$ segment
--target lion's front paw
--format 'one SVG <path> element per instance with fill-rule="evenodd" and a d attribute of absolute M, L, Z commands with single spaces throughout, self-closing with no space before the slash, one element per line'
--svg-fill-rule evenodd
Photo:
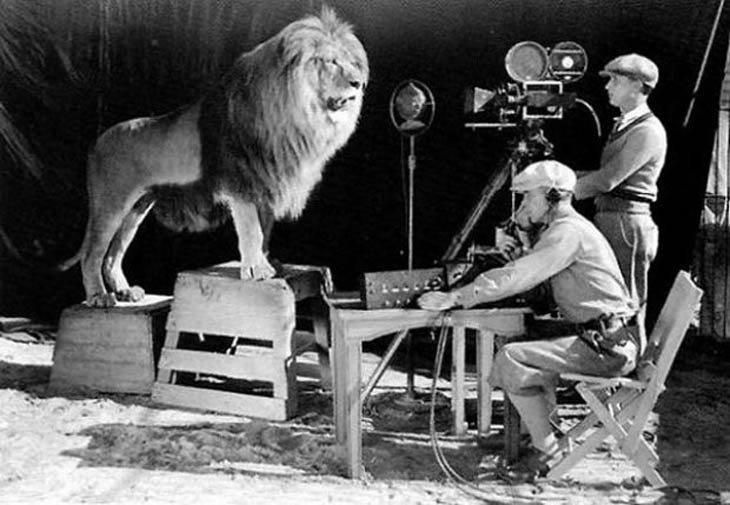
<path fill-rule="evenodd" d="M 117 303 L 117 299 L 114 293 L 97 293 L 90 296 L 86 298 L 86 303 L 89 307 L 98 308 L 105 308 L 114 307 Z"/>
<path fill-rule="evenodd" d="M 264 280 L 272 278 L 276 275 L 276 271 L 272 265 L 267 261 L 265 261 L 259 265 L 249 266 L 241 266 L 241 279 L 246 280 Z"/>
<path fill-rule="evenodd" d="M 145 294 L 145 290 L 139 286 L 134 286 L 124 289 L 115 291 L 116 298 L 120 301 L 132 302 L 136 302 L 140 301 L 144 298 Z"/>

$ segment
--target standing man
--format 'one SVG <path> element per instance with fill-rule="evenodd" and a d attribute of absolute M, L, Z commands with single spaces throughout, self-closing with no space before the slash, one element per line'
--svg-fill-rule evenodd
<path fill-rule="evenodd" d="M 537 236 L 533 245 L 510 238 L 497 246 L 513 260 L 502 267 L 485 271 L 469 284 L 447 292 L 429 292 L 419 297 L 418 304 L 426 310 L 446 310 L 456 307 L 469 307 L 522 293 L 544 282 L 549 282 L 556 305 L 566 321 L 574 324 L 572 335 L 542 340 L 508 343 L 496 355 L 489 381 L 493 386 L 501 387 L 518 411 L 530 435 L 533 450 L 501 475 L 510 482 L 528 480 L 548 471 L 548 463 L 557 449 L 557 441 L 549 420 L 550 406 L 560 373 L 570 372 L 611 377 L 624 375 L 635 367 L 642 343 L 635 316 L 636 309 L 625 285 L 614 254 L 605 238 L 592 223 L 577 212 L 571 204 L 576 178 L 573 170 L 556 161 L 548 160 L 531 164 L 513 178 L 512 191 L 525 195 L 513 219 L 526 236 Z"/>
<path fill-rule="evenodd" d="M 594 197 L 596 206 L 595 224 L 607 238 L 615 253 L 623 276 L 632 296 L 639 307 L 642 320 L 646 309 L 648 270 L 657 253 L 658 243 L 658 229 L 651 216 L 650 205 L 657 200 L 657 181 L 664 165 L 667 148 L 666 132 L 662 124 L 648 107 L 647 98 L 658 82 L 658 67 L 649 59 L 636 53 L 615 57 L 599 74 L 609 79 L 605 87 L 610 104 L 618 108 L 621 112 L 603 150 L 598 171 L 580 173 L 575 190 L 575 198 L 579 200 Z"/>

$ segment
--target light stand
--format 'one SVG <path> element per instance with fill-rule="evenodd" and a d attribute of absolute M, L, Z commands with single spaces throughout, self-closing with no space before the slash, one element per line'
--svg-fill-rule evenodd
<path fill-rule="evenodd" d="M 415 148 L 415 136 L 410 136 L 409 139 L 410 151 L 408 157 L 408 188 L 407 227 L 408 245 L 407 249 L 408 253 L 407 262 L 407 267 L 410 273 L 413 268 L 413 222 L 414 194 L 414 184 L 416 163 Z"/>
<path fill-rule="evenodd" d="M 418 80 L 410 79 L 402 82 L 396 87 L 391 95 L 389 107 L 391 121 L 404 138 L 408 137 L 409 149 L 407 161 L 408 180 L 407 199 L 407 267 L 409 272 L 413 270 L 414 248 L 413 244 L 414 212 L 414 194 L 416 162 L 415 145 L 415 138 L 426 131 L 432 124 L 435 111 L 435 104 L 432 92 L 425 84 Z M 407 381 L 407 394 L 411 399 L 414 395 L 414 371 L 410 332 L 406 330 L 397 334 L 391 342 L 385 354 L 368 381 L 360 396 L 361 403 L 365 401 L 394 357 L 396 350 L 405 339 L 408 366 Z"/>
<path fill-rule="evenodd" d="M 413 215 L 414 185 L 416 164 L 415 143 L 415 138 L 425 132 L 432 123 L 435 111 L 435 104 L 431 90 L 423 83 L 416 80 L 410 79 L 400 83 L 394 90 L 390 99 L 390 116 L 393 124 L 403 137 L 407 137 L 409 142 L 409 152 L 407 161 L 408 179 L 407 214 L 407 238 L 408 270 L 413 270 Z"/>

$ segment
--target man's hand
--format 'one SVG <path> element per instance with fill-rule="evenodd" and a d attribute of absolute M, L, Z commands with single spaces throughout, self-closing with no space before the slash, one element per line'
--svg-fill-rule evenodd
<path fill-rule="evenodd" d="M 450 309 L 456 307 L 458 304 L 458 293 L 454 292 L 447 292 L 431 291 L 433 292 L 428 292 L 420 296 L 417 301 L 420 307 L 426 310 L 441 311 Z"/>
<path fill-rule="evenodd" d="M 522 240 L 506 233 L 498 233 L 496 237 L 495 246 L 506 260 L 511 261 L 523 255 L 524 249 Z"/>

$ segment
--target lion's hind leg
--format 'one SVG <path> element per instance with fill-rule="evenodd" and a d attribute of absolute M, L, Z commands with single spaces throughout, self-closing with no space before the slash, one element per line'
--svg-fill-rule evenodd
<path fill-rule="evenodd" d="M 81 259 L 81 265 L 87 305 L 94 307 L 107 307 L 114 306 L 117 301 L 115 294 L 107 291 L 104 280 L 103 273 L 110 245 L 117 231 L 121 226 L 124 219 L 136 201 L 141 195 L 135 195 L 121 187 L 114 187 L 113 191 L 108 190 L 109 185 L 104 185 L 105 190 L 90 191 L 91 196 L 88 232 L 86 249 Z M 100 185 L 93 185 L 94 189 Z"/>
<path fill-rule="evenodd" d="M 130 286 L 122 269 L 122 263 L 124 256 L 140 225 L 155 203 L 155 198 L 149 193 L 140 198 L 124 218 L 119 228 L 114 235 L 104 262 L 103 275 L 107 285 L 118 301 L 136 302 L 142 300 L 145 294 L 144 289 L 139 286 Z"/>
<path fill-rule="evenodd" d="M 123 217 L 123 213 L 119 211 L 104 215 L 96 215 L 92 209 L 88 231 L 88 245 L 81 259 L 81 266 L 87 306 L 96 307 L 110 307 L 115 305 L 117 301 L 114 294 L 107 292 L 103 277 L 102 271 L 108 247 Z"/>

